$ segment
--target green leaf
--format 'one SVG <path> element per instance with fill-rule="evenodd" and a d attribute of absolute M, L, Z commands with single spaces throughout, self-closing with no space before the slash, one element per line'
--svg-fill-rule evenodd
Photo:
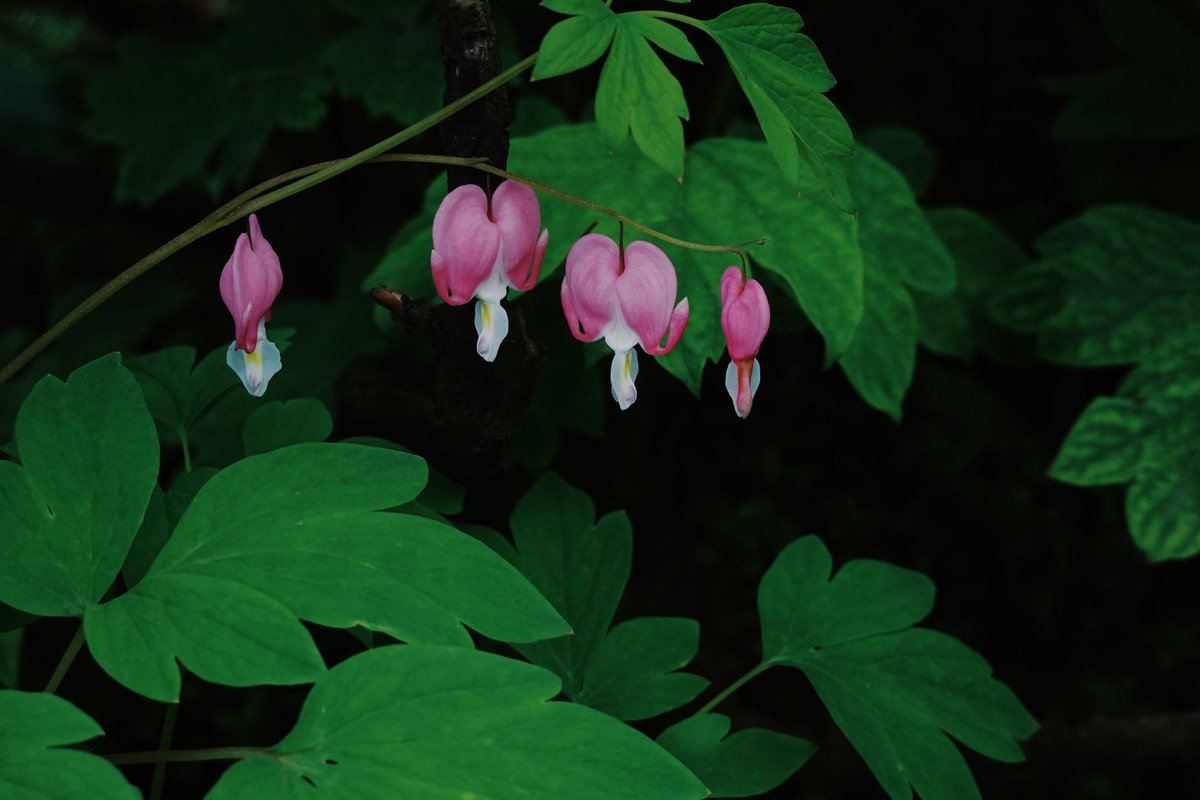
<path fill-rule="evenodd" d="M 554 77 L 582 69 L 599 59 L 608 49 L 617 26 L 616 15 L 601 0 L 594 0 L 581 8 L 578 14 L 555 24 L 542 40 L 532 77 L 536 80 Z"/>
<path fill-rule="evenodd" d="M 517 647 L 527 659 L 556 673 L 563 680 L 565 693 L 572 699 L 626 720 L 644 719 L 674 709 L 696 697 L 709 683 L 699 676 L 677 672 L 694 658 L 698 647 L 699 625 L 692 619 L 639 617 L 608 630 L 629 575 L 632 552 L 632 533 L 624 513 L 609 514 L 595 522 L 595 510 L 589 498 L 553 473 L 546 473 L 517 504 L 511 519 L 515 551 L 502 544 L 495 548 L 506 555 L 550 601 L 575 632 L 570 636 Z"/>
<path fill-rule="evenodd" d="M 991 321 L 986 312 L 987 301 L 995 288 L 1027 262 L 1024 252 L 1011 238 L 983 217 L 967 209 L 946 208 L 927 211 L 927 218 L 954 258 L 958 282 L 952 295 L 935 294 L 919 290 L 912 291 L 918 318 L 918 336 L 921 344 L 936 352 L 969 360 L 980 347 L 992 355 L 1002 357 L 1008 349 L 1006 335 Z"/>
<path fill-rule="evenodd" d="M 1017 741 L 1031 736 L 1038 726 L 1010 690 L 993 678 L 987 661 L 956 639 L 931 630 L 912 627 L 932 609 L 934 586 L 918 573 L 873 560 L 849 561 L 831 580 L 832 558 L 819 539 L 807 536 L 789 545 L 763 577 L 758 596 L 765 665 L 783 664 L 803 670 L 840 728 L 860 753 L 890 798 L 908 800 L 914 790 L 925 800 L 955 800 L 980 796 L 969 769 L 948 736 L 985 755 L 1005 762 L 1023 759 Z"/>
<path fill-rule="evenodd" d="M 1055 228 L 1035 243 L 1041 258 L 1023 269 L 997 291 L 988 309 L 999 322 L 1014 330 L 1036 334 L 1039 352 L 1051 361 L 1074 366 L 1125 365 L 1150 358 L 1167 342 L 1200 342 L 1200 271 L 1200 223 L 1154 210 L 1133 206 L 1097 207 Z"/>
<path fill-rule="evenodd" d="M 748 728 L 727 737 L 730 726 L 729 718 L 713 712 L 690 717 L 664 730 L 656 741 L 692 770 L 709 789 L 713 798 L 754 796 L 766 793 L 780 785 L 806 762 L 816 750 L 814 745 L 803 739 L 761 728 Z"/>
<path fill-rule="evenodd" d="M 630 573 L 632 550 L 632 529 L 624 512 L 613 512 L 596 521 L 594 506 L 586 494 L 571 486 L 554 473 L 547 473 L 527 492 L 514 509 L 510 523 L 517 554 L 514 563 L 570 625 L 573 635 L 519 647 L 524 657 L 559 674 L 570 697 L 580 694 L 587 663 L 606 635 Z"/>
<path fill-rule="evenodd" d="M 859 142 L 872 150 L 903 174 L 915 195 L 920 196 L 925 193 L 936 171 L 937 163 L 937 156 L 928 143 L 919 133 L 907 128 L 892 126 L 884 126 L 871 129 L 858 137 Z"/>
<path fill-rule="evenodd" d="M 653 717 L 684 705 L 699 695 L 709 684 L 708 680 L 693 674 L 677 672 L 691 662 L 698 650 L 700 628 L 696 620 L 668 617 L 640 617 L 622 623 L 612 628 L 597 648 L 587 666 L 581 691 L 573 699 L 623 720 L 633 721 Z"/>
<path fill-rule="evenodd" d="M 90 609 L 84 620 L 87 640 L 96 661 L 120 683 L 151 698 L 170 702 L 178 698 L 179 678 L 175 657 L 204 680 L 233 685 L 300 683 L 315 679 L 324 667 L 300 619 L 336 628 L 360 626 L 408 641 L 471 645 L 462 623 L 503 641 L 530 641 L 564 634 L 569 629 L 549 605 L 510 565 L 479 542 L 443 524 L 422 517 L 374 511 L 399 506 L 413 499 L 425 484 L 426 470 L 423 460 L 406 453 L 359 445 L 317 443 L 296 445 L 245 459 L 213 476 L 198 493 L 143 580 L 123 596 Z"/>
<path fill-rule="evenodd" d="M 847 164 L 847 176 L 859 204 L 858 232 L 865 272 L 863 317 L 853 341 L 839 361 L 848 378 L 867 402 L 898 420 L 901 413 L 901 402 L 911 380 L 915 362 L 918 326 L 911 289 L 942 295 L 952 292 L 955 285 L 954 261 L 917 204 L 910 186 L 901 174 L 871 151 L 862 148 Z"/>
<path fill-rule="evenodd" d="M 330 86 L 318 56 L 326 43 L 316 3 L 311 0 L 258 0 L 236 5 L 229 28 L 209 46 L 191 46 L 139 36 L 126 37 L 116 43 L 117 64 L 90 68 L 84 93 L 91 112 L 83 130 L 94 139 L 118 146 L 122 152 L 116 190 L 117 199 L 151 203 L 183 182 L 202 177 L 215 193 L 229 182 L 244 182 L 275 127 L 309 130 L 324 116 L 323 96 Z M 277 36 L 278 19 L 288 19 L 287 36 Z M 205 169 L 212 157 L 217 156 L 216 172 Z"/>
<path fill-rule="evenodd" d="M 93 754 L 62 747 L 91 739 L 104 733 L 99 726 L 83 712 L 64 699 L 50 694 L 0 690 L 0 717 L 5 723 L 0 730 L 0 795 L 10 800 L 73 800 L 82 797 L 98 800 L 138 800 L 141 795 L 111 762 Z"/>
<path fill-rule="evenodd" d="M 853 199 L 845 193 L 840 159 L 854 152 L 854 141 L 846 122 L 833 104 L 823 96 L 835 83 L 814 43 L 798 31 L 803 23 L 797 11 L 760 2 L 736 7 L 701 25 L 720 46 L 757 116 L 770 149 L 789 183 L 800 187 L 802 167 L 811 170 L 841 209 L 854 210 Z"/>
<path fill-rule="evenodd" d="M 1142 457 L 1142 445 L 1146 430 L 1153 417 L 1153 412 L 1143 404 L 1129 398 L 1100 397 L 1093 401 L 1075 424 L 1048 471 L 1051 477 L 1081 486 L 1095 486 L 1125 482 L 1132 479 Z"/>
<path fill-rule="evenodd" d="M 127 585 L 132 586 L 138 583 L 145 575 L 153 561 L 168 539 L 173 526 L 167 510 L 165 494 L 160 487 L 155 486 L 149 500 L 142 522 L 126 556 L 122 569 L 122 574 Z"/>
<path fill-rule="evenodd" d="M 236 375 L 226 365 L 226 347 L 216 348 L 195 365 L 196 351 L 192 347 L 179 346 L 168 348 L 152 353 L 127 359 L 126 364 L 137 380 L 145 396 L 147 407 L 154 418 L 183 436 L 198 417 L 218 396 L 238 383 Z"/>
<path fill-rule="evenodd" d="M 246 455 L 256 455 L 293 444 L 324 441 L 332 433 L 333 425 L 332 416 L 321 402 L 314 398 L 299 398 L 287 401 L 271 401 L 261 406 L 247 417 L 243 431 L 243 438 Z"/>
<path fill-rule="evenodd" d="M 639 149 L 652 161 L 678 180 L 682 180 L 684 172 L 684 143 L 681 120 L 689 119 L 689 111 L 679 82 L 651 47 L 640 25 L 629 23 L 625 15 L 618 15 L 610 52 L 601 72 L 595 100 L 595 111 L 598 130 L 611 148 L 620 145 L 631 134 Z"/>
<path fill-rule="evenodd" d="M 1126 513 L 1133 539 L 1152 561 L 1189 557 L 1200 551 L 1200 443 L 1200 360 L 1183 345 L 1178 349 L 1136 369 L 1127 378 L 1116 397 L 1100 397 L 1090 404 L 1072 429 L 1048 473 L 1057 479 L 1083 486 L 1132 482 L 1126 497 Z"/>
<path fill-rule="evenodd" d="M 492 798 L 519 796 L 533 800 L 613 800 L 635 796 L 663 800 L 703 798 L 706 790 L 685 767 L 643 735 L 602 714 L 577 704 L 545 702 L 559 691 L 558 679 L 542 669 L 498 656 L 463 649 L 408 645 L 377 648 L 349 659 L 326 674 L 311 691 L 294 729 L 268 754 L 245 759 L 231 767 L 208 796 L 208 800 L 230 800 L 258 797 L 307 797 L 316 792 L 332 800 L 367 797 Z"/>
<path fill-rule="evenodd" d="M 434 467 L 428 467 L 428 482 L 414 502 L 436 513 L 446 515 L 454 515 L 462 512 L 465 496 L 465 488 L 449 478 Z M 377 437 L 359 436 L 346 438 L 340 441 L 350 444 L 358 444 L 385 448 L 398 451 L 412 453 L 409 449 L 388 440 Z"/>
<path fill-rule="evenodd" d="M 0 530 L 5 531 L 5 558 L 0 561 L 0 600 L 26 612 L 49 616 L 78 616 L 103 596 L 117 575 L 139 527 L 157 477 L 159 444 L 139 386 L 115 353 L 76 369 L 65 383 L 50 375 L 41 379 L 23 403 L 16 420 L 16 440 L 23 464 L 0 460 Z"/>
<path fill-rule="evenodd" d="M 444 80 L 438 44 L 439 34 L 432 20 L 417 22 L 405 19 L 397 20 L 370 17 L 361 25 L 343 34 L 331 44 L 325 55 L 335 87 L 342 96 L 361 99 L 373 116 L 387 116 L 398 122 L 411 124 L 442 106 Z"/>

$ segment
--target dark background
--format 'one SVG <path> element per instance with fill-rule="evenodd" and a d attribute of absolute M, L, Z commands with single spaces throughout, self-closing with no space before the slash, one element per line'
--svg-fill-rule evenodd
<path fill-rule="evenodd" d="M 1073 421 L 1092 397 L 1115 388 L 1122 370 L 1069 370 L 1020 357 L 1002 365 L 980 355 L 970 365 L 922 351 L 900 425 L 866 406 L 837 369 L 824 370 L 819 336 L 777 310 L 779 321 L 760 353 L 765 379 L 749 420 L 736 419 L 722 385 L 723 369 L 709 368 L 699 400 L 659 369 L 643 367 L 637 405 L 623 414 L 603 396 L 604 438 L 562 430 L 550 465 L 593 497 L 600 512 L 626 508 L 635 527 L 635 571 L 617 619 L 643 614 L 691 616 L 702 623 L 701 653 L 691 667 L 720 689 L 758 661 L 759 649 L 754 594 L 761 574 L 784 545 L 801 534 L 819 533 L 839 562 L 876 557 L 927 573 L 938 586 L 938 605 L 928 624 L 961 638 L 984 655 L 1045 727 L 1028 745 L 1029 762 L 1006 766 L 967 754 L 985 797 L 1110 798 L 1197 796 L 1196 760 L 1177 757 L 1197 739 L 1192 711 L 1200 705 L 1200 648 L 1195 621 L 1198 562 L 1149 565 L 1128 536 L 1121 489 L 1085 490 L 1054 483 L 1043 474 Z M 924 205 L 964 205 L 987 215 L 1028 248 L 1036 235 L 1094 203 L 1122 201 L 1195 216 L 1200 207 L 1186 175 L 1200 171 L 1195 140 L 1062 142 L 1047 134 L 1065 100 L 1042 87 L 1048 76 L 1094 72 L 1122 61 L 1092 3 L 811 2 L 795 4 L 839 82 L 830 95 L 858 133 L 885 124 L 918 130 L 939 157 Z M 54 148 L 38 153 L 6 143 L 0 191 L 0 236 L 4 243 L 0 326 L 36 333 L 92 288 L 211 210 L 217 204 L 200 187 L 184 186 L 149 208 L 112 202 L 118 152 L 83 137 L 81 84 L 89 62 L 108 59 L 115 39 L 136 30 L 179 41 L 201 40 L 215 23 L 209 5 L 122 1 L 36 4 L 84 14 L 90 31 L 77 51 L 53 62 L 54 90 L 65 110 Z M 415 211 L 433 170 L 366 167 L 272 209 L 270 238 L 285 260 L 289 297 L 322 300 L 334 293 L 348 249 L 369 267 L 404 220 Z M 777 669 L 755 680 L 720 708 L 737 726 L 762 725 L 813 739 L 819 754 L 773 796 L 819 799 L 884 797 L 799 672 Z M 130 353 L 185 342 L 207 351 L 228 334 L 214 283 L 233 236 L 223 232 L 199 243 L 149 275 L 108 325 Z M 427 336 L 391 336 L 383 353 L 341 364 L 335 436 L 370 432 L 412 442 L 428 403 L 430 350 Z M 187 679 L 176 747 L 269 743 L 290 729 L 303 689 L 232 690 Z M 336 99 L 314 133 L 275 132 L 253 178 L 360 149 L 396 130 L 395 122 L 370 117 L 357 101 Z M 93 715 L 124 751 L 156 747 L 162 707 L 125 693 L 82 655 L 61 692 Z M 693 108 L 689 140 L 718 135 L 752 116 L 715 47 L 696 37 L 704 68 L 672 60 Z M 503 529 L 510 509 L 545 464 L 545 431 L 522 429 L 515 454 L 468 483 L 465 518 Z M 496 3 L 508 61 L 532 51 L 555 16 L 530 3 Z M 40 688 L 74 630 L 66 621 L 42 621 L 30 629 L 21 688 Z M 588 118 L 597 68 L 513 92 L 517 109 L 537 92 L 577 119 Z M 560 322 L 556 292 L 542 290 L 520 302 L 532 333 L 553 354 L 574 346 Z M 200 796 L 221 766 L 171 765 L 166 797 Z M 77 367 L 88 344 L 83 333 L 62 340 L 63 356 L 42 369 Z M 346 634 L 321 633 L 332 660 L 357 648 Z M 1171 1 L 1181 25 L 1200 26 L 1200 5 Z M 682 11 L 705 19 L 727 4 L 697 2 Z M 555 373 L 546 371 L 538 391 L 553 398 Z M 150 767 L 133 767 L 130 778 L 148 782 Z M 641 726 L 654 734 L 675 716 Z"/>

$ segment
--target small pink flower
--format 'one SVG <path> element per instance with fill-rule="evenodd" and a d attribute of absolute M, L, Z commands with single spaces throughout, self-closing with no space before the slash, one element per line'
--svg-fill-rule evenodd
<path fill-rule="evenodd" d="M 739 417 L 745 418 L 750 412 L 753 398 L 760 384 L 761 370 L 756 356 L 770 324 L 770 310 L 766 295 L 760 283 L 754 280 L 747 280 L 739 267 L 731 266 L 724 273 L 720 282 L 720 293 L 722 305 L 721 323 L 731 360 L 726 373 L 726 387 Z"/>
<path fill-rule="evenodd" d="M 235 323 L 235 338 L 227 353 L 227 363 L 239 375 L 248 392 L 255 396 L 262 396 L 270 379 L 281 367 L 278 348 L 266 338 L 265 324 L 270 318 L 270 310 L 282 286 L 282 273 L 278 256 L 263 236 L 256 215 L 249 216 L 249 234 L 239 234 L 233 253 L 222 271 L 219 282 L 220 294 Z"/>
<path fill-rule="evenodd" d="M 449 305 L 461 305 L 476 298 L 475 324 L 478 335 L 477 352 L 487 361 L 492 362 L 508 331 L 507 314 L 500 302 L 511 288 L 526 292 L 535 285 L 548 240 L 548 230 L 543 230 L 539 238 L 540 210 L 534 190 L 522 184 L 506 181 L 499 185 L 489 200 L 482 188 L 471 183 L 454 189 L 442 201 L 433 221 L 432 275 L 439 295 Z"/>
<path fill-rule="evenodd" d="M 569 251 L 566 262 L 566 274 L 561 291 L 563 309 L 573 335 L 581 341 L 590 342 L 603 337 L 614 353 L 610 376 L 613 396 L 623 411 L 636 401 L 637 356 L 633 346 L 638 345 L 648 354 L 663 355 L 675 347 L 687 324 L 689 309 L 686 297 L 676 305 L 677 279 L 673 264 L 661 249 L 647 241 L 634 241 L 627 246 L 623 257 L 617 244 L 609 237 L 599 234 L 589 234 L 580 238 Z"/>

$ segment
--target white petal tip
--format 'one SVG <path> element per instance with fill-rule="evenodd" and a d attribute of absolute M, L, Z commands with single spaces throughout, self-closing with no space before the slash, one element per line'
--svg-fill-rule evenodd
<path fill-rule="evenodd" d="M 477 341 L 477 353 L 486 361 L 490 363 L 494 362 L 500 346 L 506 337 L 509 330 L 508 316 L 502 305 L 497 301 L 491 301 L 477 300 L 475 308 L 475 327 L 479 337 Z"/>

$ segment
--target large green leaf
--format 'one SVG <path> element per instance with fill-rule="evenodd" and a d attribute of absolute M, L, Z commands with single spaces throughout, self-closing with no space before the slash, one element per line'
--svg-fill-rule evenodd
<path fill-rule="evenodd" d="M 178 698 L 179 680 L 176 658 L 202 679 L 233 685 L 309 682 L 320 675 L 324 665 L 300 619 L 334 627 L 362 626 L 403 640 L 471 646 L 462 622 L 491 637 L 507 641 L 531 641 L 564 634 L 568 629 L 544 598 L 507 563 L 479 542 L 441 523 L 421 517 L 374 511 L 397 506 L 414 499 L 426 482 L 425 462 L 411 454 L 357 444 L 300 444 L 242 460 L 212 477 L 200 490 L 144 578 L 131 591 L 103 605 L 91 607 L 84 620 L 87 639 L 95 660 L 119 682 L 151 698 L 170 701 Z"/>
<path fill-rule="evenodd" d="M 800 768 L 817 749 L 806 740 L 762 728 L 748 728 L 729 735 L 730 719 L 721 714 L 707 713 L 690 717 L 664 730 L 657 738 L 658 743 L 668 750 L 697 775 L 711 791 L 714 798 L 753 796 L 763 794 L 778 786 Z"/>
<path fill-rule="evenodd" d="M 840 728 L 854 745 L 891 798 L 909 800 L 914 789 L 924 800 L 958 800 L 980 796 L 967 764 L 949 737 L 987 756 L 1009 762 L 1023 759 L 1017 741 L 1031 736 L 1038 726 L 1009 689 L 993 678 L 987 661 L 958 640 L 932 630 L 910 627 L 930 613 L 934 588 L 923 575 L 877 561 L 849 561 L 831 580 L 832 557 L 818 538 L 807 536 L 789 545 L 763 577 L 758 596 L 762 627 L 764 664 L 802 668 Z"/>
<path fill-rule="evenodd" d="M 532 487 L 513 511 L 511 526 L 516 547 L 508 556 L 554 606 L 575 632 L 570 636 L 517 647 L 532 662 L 556 672 L 568 697 L 626 720 L 641 719 L 664 713 L 693 699 L 708 685 L 705 679 L 679 671 L 696 656 L 700 628 L 694 620 L 674 618 L 636 618 L 609 629 L 629 575 L 632 553 L 632 532 L 624 513 L 612 513 L 595 522 L 595 511 L 589 497 L 550 472 Z"/>
<path fill-rule="evenodd" d="M 141 795 L 111 762 L 93 754 L 62 747 L 89 740 L 104 733 L 99 725 L 87 715 L 67 701 L 53 694 L 0 690 L 0 718 L 5 722 L 0 728 L 0 795 L 8 800 L 74 800 L 84 797 L 94 800 L 138 800 Z"/>
<path fill-rule="evenodd" d="M 1088 366 L 1129 364 L 1150 358 L 1167 342 L 1200 342 L 1200 248 L 1200 223 L 1143 207 L 1108 206 L 1092 209 L 1052 230 L 1035 243 L 1041 257 L 1001 287 L 988 308 L 1001 323 L 1017 331 L 1036 333 L 1039 351 L 1050 360 L 1069 365 Z"/>
<path fill-rule="evenodd" d="M 804 25 L 799 14 L 791 9 L 759 3 L 738 6 L 701 26 L 717 41 L 756 114 L 771 151 L 789 183 L 799 188 L 803 171 L 813 172 L 841 209 L 853 210 L 855 202 L 846 190 L 840 159 L 854 152 L 853 136 L 841 114 L 824 95 L 835 83 L 813 41 L 797 31 Z"/>
<path fill-rule="evenodd" d="M 245 180 L 275 127 L 310 130 L 324 116 L 323 96 L 330 86 L 318 56 L 326 42 L 314 0 L 258 0 L 236 4 L 229 29 L 208 46 L 182 45 L 141 36 L 129 36 L 117 42 L 117 63 L 89 69 L 85 96 L 92 113 L 83 130 L 92 138 L 118 146 L 122 151 L 116 189 L 117 199 L 151 203 L 182 182 L 202 176 L 216 192 L 228 182 Z M 279 19 L 287 19 L 287 36 L 277 35 Z M 219 152 L 215 171 L 205 169 L 210 159 Z"/>
<path fill-rule="evenodd" d="M 912 290 L 918 290 L 937 295 L 948 295 L 955 287 L 954 261 L 917 204 L 911 188 L 904 176 L 874 153 L 862 148 L 847 163 L 847 176 L 859 207 L 858 234 L 865 274 L 863 318 L 847 351 L 838 361 L 853 385 L 868 403 L 898 419 L 901 412 L 901 402 L 912 377 L 915 364 L 918 325 Z"/>
<path fill-rule="evenodd" d="M 0 518 L 4 555 L 0 562 L 0 600 L 25 612 L 49 616 L 78 616 L 101 599 L 114 581 L 140 525 L 157 476 L 159 449 L 154 427 L 138 384 L 115 353 L 76 369 L 65 383 L 49 375 L 40 380 L 23 403 L 16 420 L 16 440 L 22 464 L 0 460 Z"/>
<path fill-rule="evenodd" d="M 615 800 L 633 797 L 663 800 L 704 798 L 705 787 L 667 752 L 636 731 L 604 715 L 578 704 L 545 702 L 559 691 L 558 679 L 542 669 L 494 655 L 456 648 L 409 645 L 378 648 L 351 658 L 329 672 L 312 689 L 294 729 L 267 754 L 247 758 L 231 767 L 208 795 L 208 800 L 295 799 L 319 796 L 333 800 L 372 797 L 415 797 L 443 800 L 475 798 L 538 800 Z"/>
<path fill-rule="evenodd" d="M 1099 397 L 1088 406 L 1071 431 L 1048 472 L 1052 477 L 1081 486 L 1131 483 L 1126 500 L 1127 516 L 1133 538 L 1152 561 L 1187 557 L 1200 552 L 1200 360 L 1194 353 L 1173 353 L 1135 369 L 1121 386 L 1117 397 Z"/>

